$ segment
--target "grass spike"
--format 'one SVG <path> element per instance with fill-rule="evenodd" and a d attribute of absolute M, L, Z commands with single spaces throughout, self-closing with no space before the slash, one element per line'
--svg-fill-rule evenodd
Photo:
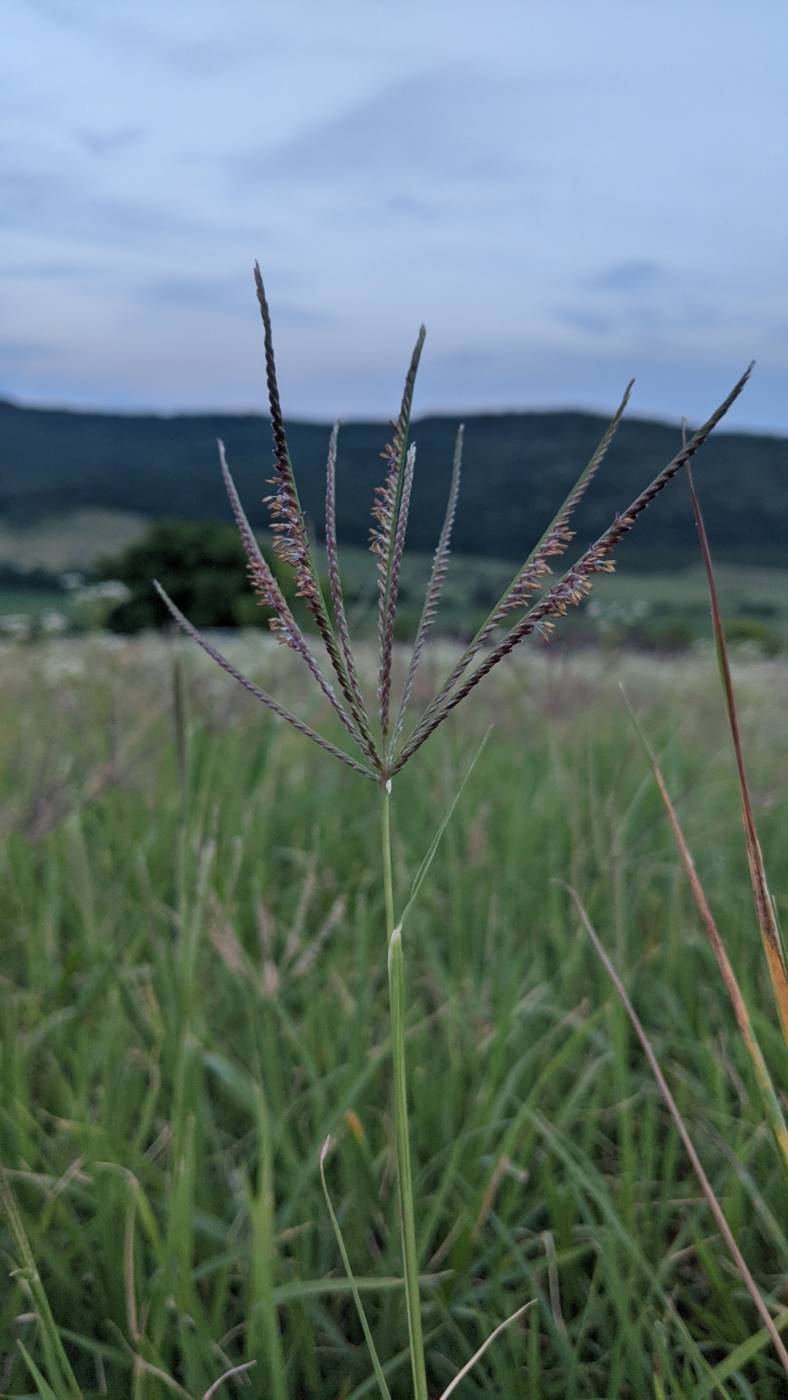
<path fill-rule="evenodd" d="M 174 619 L 188 637 L 199 645 L 216 663 L 261 703 L 307 738 L 357 772 L 377 782 L 376 775 L 324 738 L 303 721 L 294 715 L 242 673 L 191 624 L 158 582 L 154 579 L 154 586 Z"/>
<path fill-rule="evenodd" d="M 456 437 L 451 478 L 445 516 L 433 560 L 430 578 L 427 587 L 422 611 L 415 638 L 394 732 L 392 738 L 390 755 L 402 729 L 418 666 L 436 614 L 449 563 L 451 539 L 459 494 L 464 433 L 464 425 L 460 424 Z"/>
<path fill-rule="evenodd" d="M 323 595 L 289 453 L 277 381 L 270 312 L 259 266 L 255 262 L 254 273 L 257 296 L 264 328 L 265 362 L 274 450 L 274 492 L 265 499 L 269 509 L 275 549 L 280 558 L 295 570 L 297 595 L 302 597 L 316 624 L 340 686 L 358 728 L 358 741 L 373 766 L 380 771 L 382 766 L 364 711 L 358 712 L 344 661 L 339 650 Z"/>
<path fill-rule="evenodd" d="M 224 444 L 219 438 L 218 445 L 222 475 L 232 511 L 249 564 L 249 572 L 252 586 L 264 605 L 274 613 L 268 625 L 276 637 L 301 657 L 326 698 L 356 742 L 360 742 L 358 728 L 351 720 L 339 701 L 333 688 L 322 672 L 288 605 L 277 579 L 260 548 L 242 505 L 227 462 Z"/>
<path fill-rule="evenodd" d="M 594 576 L 600 572 L 611 572 L 614 568 L 613 553 L 620 541 L 633 527 L 639 517 L 675 476 L 684 468 L 699 449 L 742 391 L 753 369 L 751 364 L 707 421 L 641 493 L 634 500 L 623 514 L 616 515 L 608 528 L 580 557 L 488 654 L 475 671 L 437 706 L 432 702 L 391 767 L 392 774 L 398 772 L 456 706 L 462 702 L 481 680 L 525 638 L 535 632 L 548 636 L 557 619 L 566 615 L 569 608 L 579 605 L 590 591 Z"/>
<path fill-rule="evenodd" d="M 508 613 L 526 605 L 551 572 L 548 560 L 564 553 L 573 536 L 569 526 L 573 514 L 602 464 L 626 409 L 634 382 L 633 378 L 627 385 L 620 403 L 589 460 L 540 538 L 506 588 L 496 604 L 471 639 L 439 691 L 430 703 L 420 723 L 424 722 L 437 713 L 474 658 L 488 641 L 499 624 Z"/>
<path fill-rule="evenodd" d="M 407 373 L 398 417 L 392 426 L 392 436 L 382 453 L 386 469 L 383 484 L 376 489 L 373 505 L 373 524 L 370 536 L 370 547 L 377 564 L 379 602 L 378 613 L 378 633 L 380 661 L 381 718 L 383 713 L 384 659 L 386 652 L 386 631 L 389 615 L 389 599 L 395 541 L 399 520 L 414 387 L 427 330 L 422 324 L 412 353 Z"/>
<path fill-rule="evenodd" d="M 349 682 L 355 702 L 355 711 L 366 716 L 366 712 L 351 644 L 343 593 L 339 563 L 336 518 L 336 464 L 339 427 L 337 423 L 332 430 L 329 443 L 326 472 L 325 539 L 330 591 L 337 633 L 347 672 Z"/>
<path fill-rule="evenodd" d="M 399 590 L 400 570 L 406 535 L 415 466 L 416 447 L 413 443 L 407 451 L 391 561 L 386 613 L 380 661 L 380 674 L 379 691 L 381 726 L 384 744 L 387 736 L 389 727 L 394 630 Z"/>

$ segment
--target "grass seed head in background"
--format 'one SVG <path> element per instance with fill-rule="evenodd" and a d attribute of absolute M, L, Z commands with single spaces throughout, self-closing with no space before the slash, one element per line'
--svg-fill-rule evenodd
<path fill-rule="evenodd" d="M 748 367 L 724 401 L 659 474 L 557 580 L 553 581 L 552 561 L 565 553 L 573 537 L 572 516 L 602 463 L 626 407 L 632 382 L 596 449 L 551 522 L 412 729 L 402 737 L 416 671 L 435 617 L 448 564 L 459 487 L 463 434 L 459 427 L 448 502 L 394 727 L 391 733 L 392 663 L 400 574 L 416 460 L 415 444 L 409 444 L 412 398 L 425 336 L 422 326 L 410 360 L 400 410 L 383 455 L 385 474 L 372 505 L 371 549 L 378 569 L 378 713 L 375 721 L 363 694 L 350 640 L 339 569 L 335 511 L 338 428 L 333 428 L 328 449 L 325 531 L 330 601 L 325 599 L 291 462 L 279 393 L 269 307 L 259 266 L 254 267 L 255 285 L 264 328 L 265 365 L 274 451 L 273 491 L 266 497 L 276 552 L 294 571 L 297 593 L 304 601 L 321 637 L 335 680 L 326 678 L 260 551 L 232 481 L 223 446 L 219 444 L 221 471 L 248 560 L 251 586 L 273 614 L 270 625 L 278 640 L 298 654 L 338 717 L 360 759 L 336 747 L 235 670 L 231 663 L 190 625 L 162 588 L 156 585 L 177 624 L 261 702 L 337 758 L 370 779 L 386 784 L 493 668 L 531 634 L 549 637 L 557 622 L 589 594 L 597 573 L 613 571 L 615 549 L 650 503 L 689 462 L 741 392 L 753 366 Z"/>

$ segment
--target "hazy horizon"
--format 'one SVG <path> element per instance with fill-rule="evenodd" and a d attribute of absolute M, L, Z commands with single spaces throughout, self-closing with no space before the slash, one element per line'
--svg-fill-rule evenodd
<path fill-rule="evenodd" d="M 247 409 L 218 406 L 199 406 L 191 408 L 101 407 L 53 402 L 33 402 L 0 392 L 0 403 L 24 410 L 118 417 L 191 418 L 237 417 L 258 416 L 265 419 L 269 417 L 267 405 Z M 603 408 L 569 403 L 547 403 L 522 406 L 482 406 L 478 408 L 432 410 L 425 408 L 415 413 L 412 419 L 414 428 L 423 420 L 444 418 L 454 421 L 484 417 L 533 416 L 581 416 L 605 419 L 613 416 Z M 387 415 L 363 414 L 348 414 L 341 419 L 309 414 L 285 414 L 288 422 L 329 428 L 337 422 L 341 426 L 363 425 L 367 423 L 387 424 L 391 421 Z M 788 427 L 773 430 L 741 424 L 728 426 L 729 414 L 715 430 L 714 437 L 733 433 L 782 439 L 788 438 Z M 657 413 L 647 414 L 632 411 L 631 400 L 626 413 L 626 422 L 641 422 L 681 430 L 681 420 Z M 692 422 L 689 427 L 697 427 L 700 423 Z"/>

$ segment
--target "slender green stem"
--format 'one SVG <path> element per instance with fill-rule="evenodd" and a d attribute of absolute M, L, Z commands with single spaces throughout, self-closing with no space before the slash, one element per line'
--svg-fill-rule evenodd
<path fill-rule="evenodd" d="M 382 843 L 388 950 L 388 973 L 393 1063 L 394 1104 L 398 1191 L 405 1291 L 414 1393 L 414 1400 L 428 1400 L 423 1334 L 420 1306 L 418 1266 L 408 1115 L 404 1014 L 405 980 L 401 930 L 395 923 L 390 828 L 390 792 L 385 785 L 382 789 Z"/>

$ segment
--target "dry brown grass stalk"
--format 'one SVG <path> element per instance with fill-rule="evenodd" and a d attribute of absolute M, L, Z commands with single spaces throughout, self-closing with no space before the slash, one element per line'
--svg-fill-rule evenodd
<path fill-rule="evenodd" d="M 582 924 L 622 1003 L 643 1049 L 662 1096 L 676 1127 L 718 1228 L 739 1274 L 762 1320 L 785 1371 L 788 1376 L 788 1352 L 755 1280 L 741 1252 L 693 1143 L 685 1122 L 663 1073 L 650 1041 L 623 983 L 592 924 L 579 896 L 573 888 L 567 887 L 575 905 Z"/>
<path fill-rule="evenodd" d="M 680 857 L 689 881 L 694 900 L 729 996 L 743 1042 L 751 1060 L 769 1124 L 775 1138 L 785 1168 L 788 1173 L 788 1132 L 778 1097 L 753 1027 L 749 1012 L 724 943 L 719 931 L 659 765 L 627 699 L 627 706 L 647 754 L 658 791 L 663 802 Z"/>
<path fill-rule="evenodd" d="M 784 1038 L 788 1044 L 788 972 L 774 905 L 768 886 L 764 860 L 756 826 L 745 762 L 734 689 L 731 674 L 724 628 L 712 558 L 698 495 L 690 471 L 688 480 L 692 503 L 707 579 L 713 628 L 719 668 L 735 756 L 739 785 L 748 864 L 761 938 Z"/>

